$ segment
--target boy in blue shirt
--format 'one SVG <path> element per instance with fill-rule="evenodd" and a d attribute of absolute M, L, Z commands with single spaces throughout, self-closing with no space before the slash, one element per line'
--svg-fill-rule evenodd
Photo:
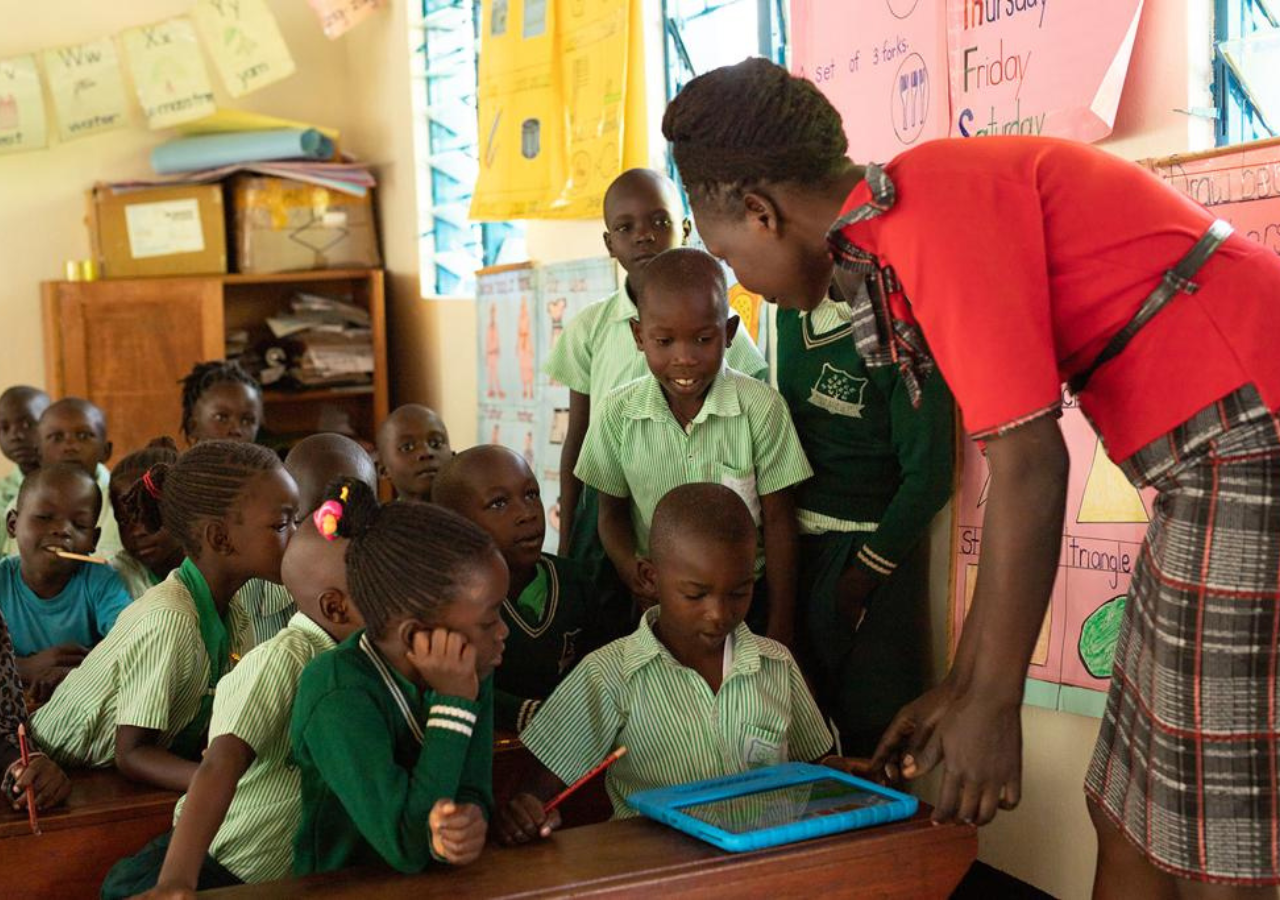
<path fill-rule="evenodd" d="M 118 614 L 132 599 L 113 568 L 59 557 L 56 550 L 85 554 L 93 552 L 99 536 L 98 520 L 103 500 L 95 480 L 80 466 L 73 463 L 53 463 L 36 470 L 24 480 L 13 509 L 7 515 L 7 532 L 20 554 L 0 560 L 0 611 L 9 625 L 20 674 L 39 700 L 47 699 L 56 685 L 111 628 Z"/>

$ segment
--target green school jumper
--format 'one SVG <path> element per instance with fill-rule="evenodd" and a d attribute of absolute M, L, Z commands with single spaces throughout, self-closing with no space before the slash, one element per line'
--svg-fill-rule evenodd
<path fill-rule="evenodd" d="M 481 806 L 487 817 L 492 810 L 493 678 L 483 680 L 476 701 L 420 690 L 391 667 L 361 630 L 310 663 L 300 677 L 290 728 L 293 755 L 301 775 L 301 820 L 294 842 L 294 871 L 298 876 L 359 865 L 387 866 L 404 873 L 420 872 L 437 858 L 432 851 L 428 817 L 436 800 L 448 798 Z"/>
<path fill-rule="evenodd" d="M 612 592 L 600 592 L 595 584 L 593 567 L 589 564 L 544 553 L 538 564 L 536 576 L 515 600 L 507 599 L 501 610 L 509 629 L 503 663 L 494 673 L 495 728 L 506 731 L 522 732 L 534 713 L 578 661 L 597 648 L 630 632 L 630 606 Z"/>
<path fill-rule="evenodd" d="M 777 315 L 778 382 L 815 475 L 796 489 L 800 540 L 797 633 L 824 708 L 837 722 L 845 755 L 869 755 L 898 708 L 923 692 L 928 659 L 927 534 L 932 519 L 951 494 L 954 462 L 954 400 L 940 376 L 927 379 L 920 408 L 913 408 L 895 368 L 867 369 L 854 347 L 847 306 L 828 300 L 808 314 L 782 309 Z M 866 616 L 855 638 L 852 630 L 835 606 L 835 586 L 848 566 L 858 566 L 881 581 L 868 600 Z"/>

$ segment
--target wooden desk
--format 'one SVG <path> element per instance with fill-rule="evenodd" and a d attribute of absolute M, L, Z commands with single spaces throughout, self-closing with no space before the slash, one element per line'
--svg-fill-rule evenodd
<path fill-rule="evenodd" d="M 924 813 L 909 821 L 753 853 L 729 854 L 647 819 L 628 819 L 561 831 L 550 840 L 515 848 L 488 847 L 477 864 L 460 868 L 440 868 L 412 877 L 384 871 L 354 870 L 210 892 L 207 896 L 227 900 L 334 897 L 420 900 L 424 896 L 535 898 L 571 895 L 597 897 L 807 897 L 948 898 L 977 855 L 976 829 L 971 826 L 933 826 Z"/>
<path fill-rule="evenodd" d="M 119 858 L 133 853 L 170 827 L 178 793 L 128 782 L 113 769 L 72 771 L 72 792 L 66 804 L 39 816 L 42 835 L 32 835 L 25 812 L 15 812 L 7 805 L 0 812 L 0 870 L 3 874 L 3 896 L 8 900 L 20 898 L 96 898 L 107 871 Z"/>

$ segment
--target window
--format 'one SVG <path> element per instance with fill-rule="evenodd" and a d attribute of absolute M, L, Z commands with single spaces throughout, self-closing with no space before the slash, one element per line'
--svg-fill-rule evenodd
<path fill-rule="evenodd" d="M 1218 115 L 1216 137 L 1219 145 L 1256 140 L 1280 135 L 1280 0 L 1215 0 L 1214 89 Z"/>
<path fill-rule="evenodd" d="M 671 99 L 693 77 L 716 67 L 733 64 L 753 55 L 763 56 L 785 65 L 786 41 L 784 0 L 663 0 L 663 13 L 667 82 L 667 100 Z"/>
<path fill-rule="evenodd" d="M 416 33 L 420 39 L 413 55 L 414 79 L 420 84 L 415 109 L 415 145 L 418 169 L 419 247 L 421 290 L 425 296 L 474 296 L 474 271 L 496 261 L 505 241 L 523 231 L 514 223 L 472 223 L 467 216 L 478 171 L 477 68 L 479 42 L 480 0 L 422 0 L 422 17 Z"/>

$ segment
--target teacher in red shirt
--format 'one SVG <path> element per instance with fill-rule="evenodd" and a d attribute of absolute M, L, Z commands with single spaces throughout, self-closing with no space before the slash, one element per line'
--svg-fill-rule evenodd
<path fill-rule="evenodd" d="M 1246 897 L 1279 883 L 1280 652 L 1280 258 L 1246 239 L 1141 168 L 1086 145 L 1046 138 L 1001 137 L 926 142 L 881 167 L 850 162 L 840 116 L 812 84 L 755 58 L 696 77 L 669 105 L 663 123 L 707 249 L 731 265 L 743 285 L 788 307 L 811 309 L 832 289 L 853 307 L 854 340 L 869 365 L 896 365 L 911 390 L 940 371 L 956 396 L 968 432 L 985 443 L 991 474 L 977 587 L 952 669 L 940 685 L 900 712 L 877 752 L 917 776 L 940 764 L 944 774 L 935 819 L 985 822 L 1020 800 L 1022 682 L 1057 572 L 1069 457 L 1058 425 L 1064 381 L 1131 482 L 1160 492 L 1125 612 L 1108 703 L 1085 788 L 1100 846 L 1095 896 L 1191 896 L 1208 889 Z"/>

